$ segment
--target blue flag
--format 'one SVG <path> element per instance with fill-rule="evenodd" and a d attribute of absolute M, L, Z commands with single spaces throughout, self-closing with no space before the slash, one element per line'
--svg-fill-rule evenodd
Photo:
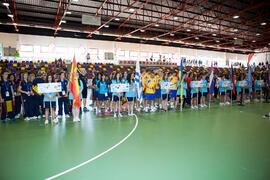
<path fill-rule="evenodd" d="M 139 60 L 137 60 L 136 65 L 135 78 L 136 94 L 137 101 L 138 99 L 140 103 L 141 103 L 143 99 L 142 95 L 143 95 L 142 87 L 141 78 L 140 69 Z"/>
<path fill-rule="evenodd" d="M 213 68 L 213 64 L 211 64 L 211 71 L 209 81 L 209 91 L 210 95 L 212 95 L 213 97 L 214 93 L 214 79 Z"/>

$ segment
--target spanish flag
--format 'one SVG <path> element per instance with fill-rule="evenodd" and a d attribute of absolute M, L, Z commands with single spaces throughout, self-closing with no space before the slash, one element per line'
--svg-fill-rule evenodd
<path fill-rule="evenodd" d="M 75 73 L 77 72 L 77 66 L 75 58 L 75 56 L 74 56 L 71 70 L 69 82 L 69 89 L 73 95 L 73 105 L 78 108 L 82 107 L 81 106 L 81 101 L 80 97 L 79 86 L 78 77 L 75 77 Z"/>

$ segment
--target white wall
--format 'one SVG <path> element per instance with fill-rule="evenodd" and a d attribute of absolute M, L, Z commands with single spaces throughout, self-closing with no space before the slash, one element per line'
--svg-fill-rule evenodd
<path fill-rule="evenodd" d="M 237 61 L 245 63 L 248 59 L 248 55 L 203 50 L 162 46 L 130 43 L 107 41 L 79 39 L 71 38 L 40 36 L 18 34 L 0 33 L 0 43 L 5 47 L 11 46 L 21 50 L 21 47 L 25 45 L 28 46 L 32 46 L 33 48 L 32 52 L 24 52 L 20 51 L 21 57 L 26 56 L 33 58 L 36 58 L 48 60 L 52 60 L 60 57 L 68 59 L 72 59 L 75 52 L 78 61 L 85 61 L 87 52 L 91 49 L 94 51 L 98 50 L 98 55 L 90 59 L 103 60 L 104 58 L 104 52 L 113 52 L 115 55 L 115 60 L 119 60 L 120 58 L 117 54 L 121 51 L 125 51 L 130 54 L 135 52 L 139 53 L 137 58 L 142 60 L 141 53 L 146 53 L 150 56 L 151 54 L 158 53 L 163 56 L 163 55 L 172 59 L 172 61 L 180 63 L 180 57 L 185 57 L 188 59 L 199 59 L 203 60 L 206 65 L 210 65 L 212 61 L 218 61 L 220 66 L 224 66 L 229 63 Z M 256 62 L 256 64 L 265 60 L 266 55 L 262 53 L 257 53 L 254 57 L 250 63 Z M 50 52 L 46 53 L 42 53 L 42 49 L 48 49 L 48 46 Z M 123 60 L 131 60 L 122 57 Z M 270 54 L 268 54 L 268 59 L 270 58 Z"/>

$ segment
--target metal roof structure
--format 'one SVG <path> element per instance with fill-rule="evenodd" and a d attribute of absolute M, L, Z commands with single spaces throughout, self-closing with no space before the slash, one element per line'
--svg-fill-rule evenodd
<path fill-rule="evenodd" d="M 270 47 L 270 0 L 221 0 L 160 0 L 2 0 L 0 6 L 0 31 L 39 35 L 98 39 L 116 41 L 130 42 L 189 48 L 212 50 L 226 52 L 231 52 L 247 54 L 256 50 Z M 83 23 L 83 15 L 90 24 Z"/>

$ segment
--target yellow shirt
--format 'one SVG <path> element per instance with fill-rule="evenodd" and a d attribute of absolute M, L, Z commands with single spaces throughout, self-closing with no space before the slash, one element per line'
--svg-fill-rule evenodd
<path fill-rule="evenodd" d="M 170 76 L 169 79 L 169 81 L 174 83 L 174 89 L 172 90 L 177 90 L 177 86 L 178 78 L 175 76 Z"/>
<path fill-rule="evenodd" d="M 149 77 L 146 82 L 146 93 L 153 94 L 155 93 L 156 83 L 156 79 L 154 78 Z"/>
<path fill-rule="evenodd" d="M 160 89 L 160 87 L 161 77 L 158 75 L 155 76 L 156 80 L 156 89 Z"/>

